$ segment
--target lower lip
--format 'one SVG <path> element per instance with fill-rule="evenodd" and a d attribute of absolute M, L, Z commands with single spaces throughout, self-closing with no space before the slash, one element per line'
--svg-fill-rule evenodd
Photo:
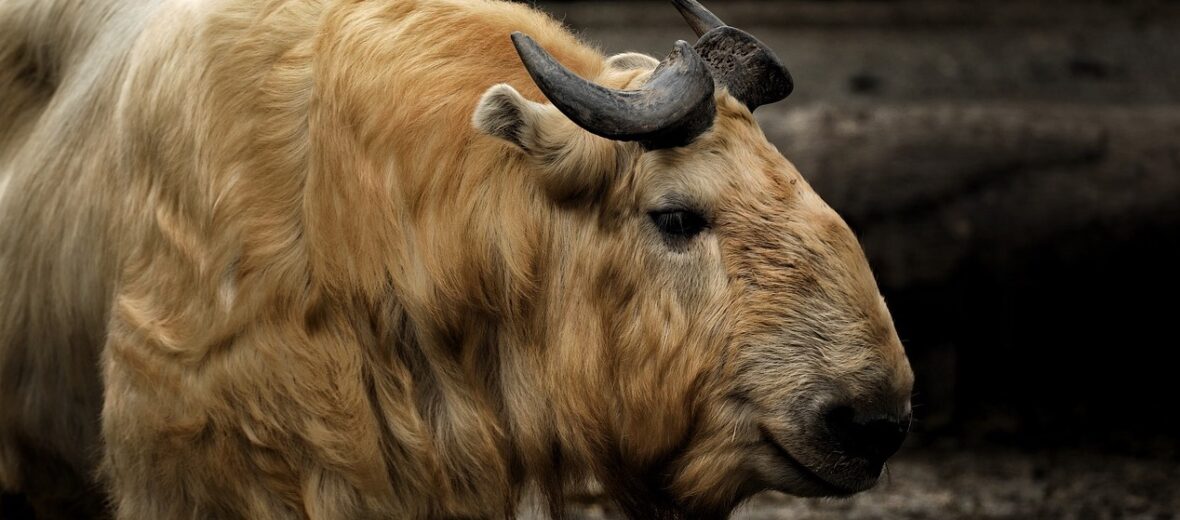
<path fill-rule="evenodd" d="M 798 474 L 811 484 L 821 489 L 824 494 L 831 496 L 850 496 L 858 491 L 834 484 L 821 477 L 812 470 L 805 466 L 780 444 L 769 433 L 764 427 L 760 427 L 765 443 L 772 446 L 778 456 L 785 461 Z"/>

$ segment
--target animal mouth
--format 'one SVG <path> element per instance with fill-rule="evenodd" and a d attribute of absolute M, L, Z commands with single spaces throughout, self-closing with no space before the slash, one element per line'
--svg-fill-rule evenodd
<path fill-rule="evenodd" d="M 828 496 L 845 497 L 855 494 L 858 490 L 843 486 L 829 481 L 821 476 L 801 462 L 794 456 L 781 444 L 775 438 L 764 426 L 758 426 L 764 442 L 772 448 L 778 457 L 782 460 L 798 475 L 809 484 L 819 489 L 822 494 Z"/>

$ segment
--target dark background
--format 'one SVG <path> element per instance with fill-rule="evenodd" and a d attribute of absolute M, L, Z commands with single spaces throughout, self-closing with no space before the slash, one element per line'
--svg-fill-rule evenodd
<path fill-rule="evenodd" d="M 1174 518 L 1180 515 L 1180 394 L 1177 333 L 1180 313 L 1180 2 L 1083 2 L 878 0 L 874 1 L 713 1 L 704 3 L 729 24 L 745 29 L 773 47 L 795 76 L 796 91 L 787 101 L 759 109 L 758 117 L 768 136 L 860 236 L 917 374 L 916 428 L 883 487 L 849 504 L 765 498 L 745 513 L 747 518 L 805 517 Z M 597 2 L 537 2 L 607 53 L 635 50 L 662 57 L 677 39 L 695 38 L 667 1 Z M 588 506 L 588 517 L 611 514 Z"/>

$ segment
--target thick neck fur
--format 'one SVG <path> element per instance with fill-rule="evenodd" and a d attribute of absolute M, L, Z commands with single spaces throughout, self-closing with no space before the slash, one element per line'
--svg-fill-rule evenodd
<path fill-rule="evenodd" d="M 536 166 L 499 141 L 474 133 L 468 121 L 480 94 L 492 83 L 507 82 L 537 101 L 543 100 L 519 63 L 506 35 L 524 29 L 554 49 L 559 59 L 594 78 L 603 58 L 575 41 L 554 22 L 521 7 L 499 3 L 436 0 L 365 3 L 325 2 L 321 10 L 303 2 L 272 2 L 238 40 L 221 38 L 213 51 L 254 57 L 234 67 L 215 65 L 224 82 L 262 68 L 269 73 L 253 80 L 261 105 L 227 87 L 214 102 L 247 104 L 257 125 L 229 133 L 250 133 L 240 157 L 250 166 L 240 174 L 212 171 L 215 199 L 211 219 L 237 231 L 237 241 L 222 248 L 223 271 L 236 278 L 237 311 L 253 308 L 255 319 L 293 320 L 304 327 L 308 364 L 328 363 L 333 377 L 364 382 L 325 397 L 357 401 L 322 404 L 354 407 L 347 420 L 366 429 L 381 454 L 369 485 L 388 488 L 394 510 L 424 516 L 510 516 L 523 491 L 535 487 L 560 507 L 560 493 L 595 470 L 588 462 L 613 453 L 609 398 L 590 377 L 575 383 L 563 377 L 581 371 L 575 366 L 553 368 L 554 363 L 596 363 L 577 351 L 607 339 L 598 322 L 559 324 L 562 317 L 600 315 L 584 282 L 552 274 L 585 272 L 555 234 L 578 232 L 574 220 L 601 218 L 589 209 L 562 211 L 544 192 Z M 350 440 L 329 432 L 305 431 L 296 436 L 346 461 L 358 461 Z M 356 350 L 342 359 L 324 357 L 322 342 Z M 253 320 L 240 319 L 224 335 L 248 335 Z M 569 402 L 550 402 L 556 394 Z"/>
<path fill-rule="evenodd" d="M 557 515 L 563 490 L 596 476 L 615 494 L 652 494 L 628 502 L 636 515 L 661 498 L 659 479 L 610 480 L 666 465 L 688 435 L 690 378 L 665 375 L 705 373 L 703 366 L 665 366 L 677 356 L 649 359 L 631 345 L 650 343 L 626 295 L 649 289 L 636 276 L 634 253 L 612 241 L 611 209 L 587 201 L 604 195 L 613 167 L 585 189 L 565 190 L 531 159 L 471 128 L 471 115 L 483 91 L 506 82 L 532 101 L 544 101 L 513 51 L 508 34 L 524 30 L 580 75 L 601 79 L 605 59 L 547 18 L 519 4 L 486 0 L 255 0 L 163 1 L 147 4 L 111 0 L 109 18 L 136 27 L 107 48 L 89 49 L 112 62 L 87 85 L 61 60 L 60 92 L 82 91 L 76 103 L 105 108 L 93 122 L 59 121 L 62 129 L 85 130 L 85 146 L 72 145 L 70 189 L 60 191 L 51 222 L 84 222 L 92 231 L 70 234 L 70 258 L 41 285 L 78 286 L 80 277 L 104 282 L 79 315 L 106 333 L 101 355 L 102 381 L 87 371 L 89 385 L 102 390 L 103 475 L 118 514 L 128 518 L 220 517 L 423 518 L 509 517 L 530 489 L 548 496 Z M 576 169 L 585 152 L 602 154 L 591 163 L 629 166 L 627 148 L 584 137 L 583 150 L 546 161 Z M 39 235 L 67 236 L 57 230 L 28 227 L 12 247 L 29 252 L 27 272 L 52 249 Z M 641 449 L 618 441 L 648 431 L 668 432 L 666 438 L 644 438 Z M 81 443 L 62 434 L 57 444 L 98 445 L 96 431 Z M 26 189 L 37 179 L 12 178 L 5 190 Z M 673 308 L 655 320 L 685 320 L 686 310 Z M 642 408 L 670 411 L 651 420 Z M 42 167 L 32 159 L 12 171 Z M 637 424 L 669 417 L 677 424 Z M 27 306 L 52 308 L 47 297 Z M 45 141 L 69 148 L 69 138 Z M 95 402 L 80 417 L 96 417 Z"/>

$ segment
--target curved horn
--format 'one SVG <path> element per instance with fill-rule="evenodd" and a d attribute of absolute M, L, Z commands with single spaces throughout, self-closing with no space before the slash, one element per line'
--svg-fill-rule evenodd
<path fill-rule="evenodd" d="M 539 88 L 560 111 L 585 130 L 606 138 L 624 141 L 638 141 L 648 150 L 681 146 L 689 143 L 712 126 L 716 111 L 714 100 L 714 83 L 707 66 L 691 46 L 680 40 L 669 55 L 652 73 L 646 84 L 640 90 L 614 90 L 593 83 L 578 76 L 558 62 L 531 38 L 519 32 L 512 34 L 512 39 L 525 67 Z"/>
<path fill-rule="evenodd" d="M 696 0 L 671 0 L 675 6 L 700 38 L 694 47 L 710 67 L 717 82 L 726 87 L 733 96 L 744 103 L 752 111 L 758 107 L 785 99 L 793 90 L 793 81 L 789 72 L 769 48 L 750 34 L 727 25 Z"/>
<path fill-rule="evenodd" d="M 702 36 L 709 31 L 726 25 L 724 22 L 707 9 L 701 4 L 695 0 L 673 0 L 674 5 L 690 25 L 698 37 Z"/>

